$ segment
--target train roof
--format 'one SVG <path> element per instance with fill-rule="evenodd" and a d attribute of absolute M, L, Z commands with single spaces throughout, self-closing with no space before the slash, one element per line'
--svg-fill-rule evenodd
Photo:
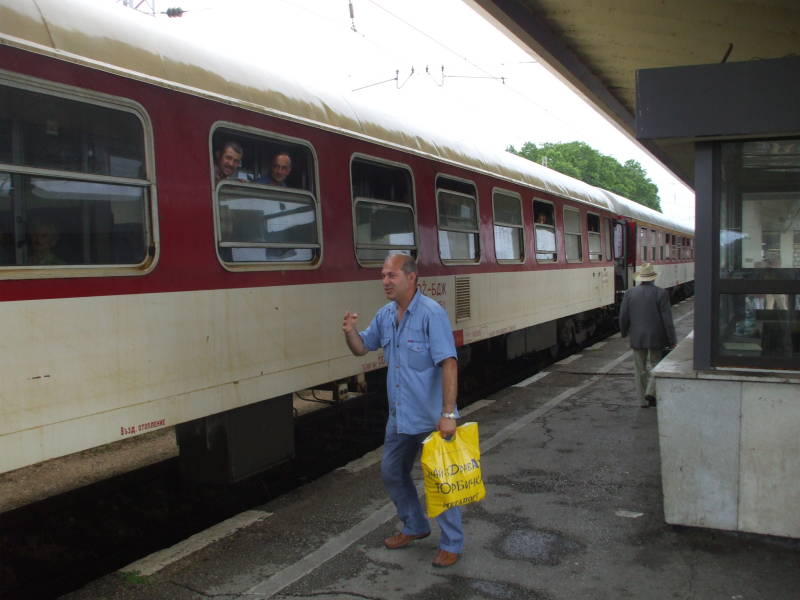
<path fill-rule="evenodd" d="M 489 151 L 428 131 L 424 131 L 405 121 L 354 102 L 351 98 L 279 76 L 258 65 L 221 56 L 198 44 L 178 37 L 162 23 L 132 11 L 123 11 L 82 0 L 0 0 L 0 43 L 22 48 L 199 96 L 343 133 L 493 175 L 563 197 L 687 233 L 691 230 L 656 212 L 610 192 L 590 185 L 508 152 Z"/>
<path fill-rule="evenodd" d="M 617 214 L 642 222 L 652 224 L 690 236 L 694 235 L 693 229 L 686 226 L 673 220 L 661 213 L 641 204 L 607 190 L 603 190 L 608 196 L 610 200 L 616 208 Z"/>

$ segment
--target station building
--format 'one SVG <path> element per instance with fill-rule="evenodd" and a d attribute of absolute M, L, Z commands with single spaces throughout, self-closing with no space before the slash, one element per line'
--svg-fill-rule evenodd
<path fill-rule="evenodd" d="M 657 368 L 659 436 L 666 522 L 676 524 L 800 538 L 800 373 L 800 59 L 797 42 L 800 37 L 800 5 L 793 1 L 626 2 L 611 0 L 475 0 L 471 3 L 510 37 L 525 48 L 696 191 L 695 330 Z"/>

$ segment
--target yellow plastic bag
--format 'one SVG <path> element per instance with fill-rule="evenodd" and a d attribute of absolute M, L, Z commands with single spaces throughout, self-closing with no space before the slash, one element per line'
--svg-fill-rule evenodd
<path fill-rule="evenodd" d="M 421 461 L 424 478 L 427 514 L 432 519 L 451 507 L 464 505 L 484 499 L 486 493 L 481 473 L 478 425 L 475 421 L 458 426 L 454 436 L 449 440 L 445 440 L 437 430 L 432 433 L 423 441 Z"/>

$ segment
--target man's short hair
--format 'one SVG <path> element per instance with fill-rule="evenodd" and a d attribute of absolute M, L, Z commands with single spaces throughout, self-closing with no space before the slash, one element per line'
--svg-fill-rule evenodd
<path fill-rule="evenodd" d="M 413 274 L 418 274 L 417 265 L 414 257 L 408 254 L 399 252 L 396 252 L 389 255 L 386 259 L 396 256 L 401 256 L 403 260 L 400 266 L 402 271 L 407 275 Z"/>
<path fill-rule="evenodd" d="M 221 154 L 224 154 L 227 149 L 230 148 L 235 152 L 239 154 L 243 154 L 243 149 L 240 143 L 236 141 L 232 140 L 228 140 L 222 145 L 221 150 Z"/>
<path fill-rule="evenodd" d="M 272 155 L 272 160 L 273 160 L 279 156 L 287 156 L 288 159 L 289 157 L 290 162 L 293 160 L 289 151 L 285 149 L 280 149 Z"/>

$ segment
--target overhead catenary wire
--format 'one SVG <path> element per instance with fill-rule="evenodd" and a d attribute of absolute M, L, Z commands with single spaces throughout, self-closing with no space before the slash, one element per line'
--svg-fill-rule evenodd
<path fill-rule="evenodd" d="M 399 70 L 395 70 L 395 77 L 388 79 L 376 82 L 359 87 L 350 91 L 354 92 L 373 87 L 394 81 L 396 84 L 396 88 L 398 89 L 402 88 L 415 73 L 414 67 L 411 67 L 410 72 L 407 78 L 401 83 L 399 79 Z"/>
<path fill-rule="evenodd" d="M 534 105 L 557 121 L 572 129 L 574 125 L 551 111 L 550 109 L 535 100 L 508 83 L 509 78 L 495 75 L 481 66 L 413 24 L 409 22 L 383 6 L 375 0 L 367 0 L 374 6 L 383 11 L 394 19 L 421 35 L 486 75 L 486 79 L 501 81 L 505 89 L 513 93 L 526 102 Z M 465 78 L 478 79 L 478 77 L 458 76 L 443 76 L 441 84 L 436 83 L 442 88 L 445 78 Z M 538 61 L 519 61 L 523 64 L 530 62 L 536 64 Z M 365 39 L 369 39 L 361 30 L 360 35 Z M 380 48 L 381 46 L 369 40 L 374 45 Z M 429 76 L 435 80 L 428 71 Z"/>
<path fill-rule="evenodd" d="M 555 113 L 535 99 L 530 97 L 513 85 L 512 79 L 506 75 L 501 75 L 473 60 L 382 5 L 375 0 L 368 0 L 369 4 L 421 37 L 425 38 L 455 57 L 463 64 L 469 66 L 485 76 L 444 73 L 440 83 L 435 84 L 441 88 L 447 80 L 475 81 L 478 86 L 480 78 L 489 82 L 498 81 L 503 85 L 503 91 L 511 92 L 527 104 L 535 107 L 547 115 L 553 121 L 562 124 L 567 131 L 574 131 L 575 125 Z M 348 17 L 352 5 L 352 17 L 346 22 L 340 8 L 337 12 L 339 17 L 312 8 L 296 0 L 278 0 L 282 3 L 290 6 L 294 9 L 304 12 L 321 22 L 333 24 L 338 28 L 347 27 L 348 35 L 356 35 L 363 42 L 379 50 L 381 55 L 393 56 L 396 61 L 408 60 L 405 53 L 399 52 L 397 47 L 388 47 L 366 33 L 363 13 L 359 10 L 359 21 L 356 23 L 356 3 L 352 0 L 348 0 Z M 350 89 L 351 93 L 377 87 L 395 82 L 395 89 L 399 90 L 420 71 L 412 66 L 407 67 L 410 74 L 402 84 L 396 68 L 388 72 L 395 71 L 395 77 L 385 77 Z M 517 64 L 524 64 L 537 61 L 511 61 Z M 218 10 L 214 7 L 199 10 Z M 437 79 L 427 73 L 435 83 Z M 509 63 L 499 63 L 505 67 Z"/>

